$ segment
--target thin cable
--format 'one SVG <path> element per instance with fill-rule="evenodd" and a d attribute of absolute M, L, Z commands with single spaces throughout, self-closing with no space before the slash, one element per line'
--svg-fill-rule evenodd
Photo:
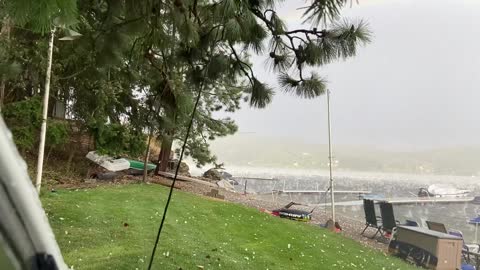
<path fill-rule="evenodd" d="M 167 200 L 164 210 L 162 218 L 158 231 L 157 235 L 149 263 L 148 270 L 152 270 L 151 269 L 156 251 L 157 246 L 159 241 L 162 230 L 171 199 L 173 192 L 174 186 L 176 182 L 179 170 L 184 154 L 187 142 L 193 123 L 196 112 L 201 96 L 203 89 L 204 84 L 202 80 L 202 83 L 199 89 L 195 104 L 192 113 L 183 144 L 178 162 L 176 168 L 174 177 L 171 185 L 170 186 L 169 194 Z"/>
<path fill-rule="evenodd" d="M 326 203 L 327 197 L 326 195 L 330 189 L 330 187 L 329 187 L 324 191 L 323 195 L 321 195 L 320 196 L 318 200 L 318 202 L 310 212 L 311 213 L 312 213 L 321 205 L 322 197 L 323 196 L 323 198 L 325 198 L 324 208 L 326 209 L 326 207 L 327 201 Z"/>
<path fill-rule="evenodd" d="M 192 128 L 194 119 L 197 109 L 203 90 L 205 80 L 202 80 L 196 100 L 192 113 L 189 125 L 186 133 L 181 152 L 177 165 L 172 183 L 170 187 L 169 193 L 160 225 L 158 231 L 155 243 L 152 252 L 151 256 L 147 270 L 151 270 L 156 250 L 160 237 L 168 209 L 173 192 L 174 186 L 178 176 L 180 165 L 183 159 L 184 153 L 191 129 Z M 211 50 L 213 55 L 213 50 L 218 38 L 218 30 L 215 36 L 214 42 L 212 43 Z M 204 72 L 206 75 L 211 63 L 211 60 L 205 68 Z M 226 20 L 225 19 L 225 14 L 222 15 L 222 21 Z"/>
<path fill-rule="evenodd" d="M 327 194 L 329 190 L 330 192 L 330 188 L 329 186 L 326 190 L 326 192 L 324 194 L 324 198 L 325 200 L 324 205 L 325 215 L 327 215 L 327 197 L 328 199 Z"/>

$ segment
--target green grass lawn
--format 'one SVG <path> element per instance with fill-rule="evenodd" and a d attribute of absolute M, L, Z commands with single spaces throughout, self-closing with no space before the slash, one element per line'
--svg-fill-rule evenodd
<path fill-rule="evenodd" d="M 394 269 L 414 269 L 395 258 L 370 250 L 351 240 L 315 226 L 273 217 L 253 209 L 230 203 L 214 201 L 191 194 L 175 191 L 155 259 L 153 269 L 197 269 L 200 265 L 207 269 Z M 146 269 L 168 191 L 165 187 L 154 185 L 126 185 L 74 191 L 62 190 L 52 193 L 43 193 L 42 200 L 66 261 L 68 265 L 77 269 Z"/>

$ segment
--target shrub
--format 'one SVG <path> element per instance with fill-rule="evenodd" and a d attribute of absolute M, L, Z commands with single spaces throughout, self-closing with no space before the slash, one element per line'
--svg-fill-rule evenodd
<path fill-rule="evenodd" d="M 138 156 L 142 155 L 146 148 L 146 136 L 142 132 L 135 129 L 130 126 L 118 124 L 98 124 L 93 129 L 93 133 L 95 137 L 95 142 L 96 150 L 100 153 L 115 156 L 123 155 L 132 156 Z"/>
<path fill-rule="evenodd" d="M 10 129 L 13 135 L 14 140 L 18 148 L 23 151 L 33 149 L 37 142 L 39 129 L 41 125 L 41 102 L 39 97 L 34 97 L 23 101 L 6 104 L 2 113 L 5 121 L 7 125 Z"/>
<path fill-rule="evenodd" d="M 69 136 L 69 132 L 68 123 L 65 121 L 51 119 L 47 121 L 46 144 L 51 147 L 56 148 L 62 147 L 67 143 Z"/>

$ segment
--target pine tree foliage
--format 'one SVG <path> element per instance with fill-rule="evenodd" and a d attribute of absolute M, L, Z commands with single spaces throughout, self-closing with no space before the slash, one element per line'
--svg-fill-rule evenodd
<path fill-rule="evenodd" d="M 359 45 L 367 44 L 370 40 L 370 34 L 367 24 L 363 21 L 353 23 L 346 20 L 338 20 L 339 11 L 346 1 L 340 1 L 319 0 L 311 3 L 304 15 L 309 21 L 314 20 L 314 25 L 320 22 L 313 19 L 331 21 L 330 29 L 319 30 L 314 26 L 310 29 L 303 29 L 287 30 L 273 9 L 250 8 L 260 21 L 262 21 L 271 33 L 270 46 L 270 66 L 275 70 L 281 73 L 279 77 L 279 82 L 283 89 L 305 98 L 313 98 L 324 93 L 325 89 L 325 80 L 319 78 L 317 74 L 305 75 L 306 70 L 310 67 L 322 66 L 337 60 L 355 56 Z M 296 66 L 298 78 L 294 79 L 291 70 L 292 65 Z"/>
<path fill-rule="evenodd" d="M 39 0 L 35 1 L 23 0 L 17 0 L 11 1 L 7 0 L 3 0 L 3 5 L 9 18 L 12 19 L 15 24 L 32 30 L 38 32 L 44 33 L 50 31 L 55 26 L 59 26 L 72 27 L 77 21 L 77 6 L 75 0 Z"/>
<path fill-rule="evenodd" d="M 328 21 L 332 21 L 337 20 L 340 14 L 342 8 L 348 3 L 352 3 L 353 0 L 312 0 L 310 5 L 309 5 L 304 13 L 305 22 L 311 22 L 317 25 L 322 23 L 326 24 Z"/>
<path fill-rule="evenodd" d="M 251 93 L 250 104 L 253 107 L 261 108 L 265 108 L 271 101 L 273 94 L 273 90 L 266 85 L 267 84 L 262 83 L 257 79 L 254 77 L 251 79 L 253 80 L 253 84 L 251 85 L 250 92 Z"/>
<path fill-rule="evenodd" d="M 21 77 L 7 79 L 7 95 L 11 103 L 42 92 L 46 51 L 46 38 L 29 30 L 44 32 L 59 23 L 69 26 L 73 24 L 82 37 L 70 44 L 55 42 L 52 87 L 55 99 L 64 101 L 71 117 L 83 122 L 87 128 L 99 136 L 98 143 L 103 135 L 127 134 L 129 138 L 151 130 L 160 137 L 169 140 L 182 138 L 198 92 L 202 90 L 200 103 L 193 127 L 193 135 L 188 142 L 188 152 L 201 164 L 215 160 L 208 150 L 209 140 L 235 133 L 237 127 L 231 119 L 218 117 L 215 112 L 222 111 L 232 112 L 240 108 L 244 99 L 251 107 L 264 108 L 272 101 L 275 91 L 257 77 L 252 68 L 251 57 L 253 53 L 269 56 L 267 64 L 278 76 L 279 85 L 284 91 L 303 98 L 314 98 L 325 93 L 326 81 L 316 74 L 309 71 L 320 66 L 356 55 L 358 46 L 370 42 L 370 33 L 365 21 L 352 22 L 338 18 L 347 0 L 309 0 L 304 17 L 312 26 L 290 30 L 275 10 L 284 0 L 126 0 L 67 1 L 41 0 L 34 3 L 24 0 L 10 1 L 0 0 L 6 14 L 0 14 L 12 18 L 16 27 L 12 34 L 11 44 L 3 50 L 0 45 L 0 63 L 18 63 L 17 69 L 7 65 L 4 69 L 20 71 Z M 119 125 L 130 129 L 120 132 Z"/>
<path fill-rule="evenodd" d="M 279 74 L 279 83 L 280 85 L 286 93 L 292 93 L 300 97 L 312 99 L 325 93 L 326 89 L 326 81 L 322 79 L 315 73 L 311 74 L 310 78 L 303 80 L 297 80 L 291 77 L 287 73 Z"/>

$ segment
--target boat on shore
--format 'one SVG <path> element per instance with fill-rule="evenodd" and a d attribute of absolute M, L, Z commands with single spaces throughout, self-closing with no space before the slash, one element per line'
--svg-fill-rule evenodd
<path fill-rule="evenodd" d="M 424 197 L 445 198 L 457 198 L 468 197 L 471 192 L 471 190 L 461 189 L 456 188 L 450 185 L 444 184 L 435 184 L 431 185 L 426 188 L 420 188 L 418 193 L 418 197 Z"/>

